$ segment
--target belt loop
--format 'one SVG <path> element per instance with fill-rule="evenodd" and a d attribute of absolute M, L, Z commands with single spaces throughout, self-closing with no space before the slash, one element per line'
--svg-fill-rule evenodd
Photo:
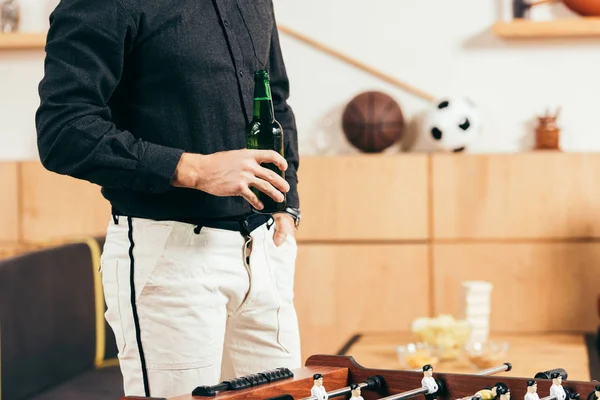
<path fill-rule="evenodd" d="M 113 223 L 116 225 L 120 224 L 119 223 L 119 217 L 117 215 L 113 214 L 112 213 Z"/>
<path fill-rule="evenodd" d="M 274 222 L 275 222 L 273 217 L 270 217 L 268 221 L 267 220 L 267 224 L 266 226 L 268 231 L 273 226 Z"/>

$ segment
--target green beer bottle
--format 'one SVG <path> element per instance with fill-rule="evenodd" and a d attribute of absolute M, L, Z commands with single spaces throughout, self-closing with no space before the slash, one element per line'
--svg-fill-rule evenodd
<path fill-rule="evenodd" d="M 280 124 L 275 120 L 273 103 L 270 89 L 269 74 L 265 69 L 255 72 L 254 78 L 255 84 L 253 106 L 253 118 L 247 129 L 246 138 L 247 149 L 268 150 L 273 150 L 284 156 L 284 149 L 283 130 Z M 263 210 L 252 209 L 257 213 L 270 214 L 284 210 L 286 206 L 285 193 L 283 202 L 278 203 L 266 194 L 253 187 L 252 190 L 257 196 L 264 206 Z M 262 166 L 271 170 L 285 178 L 285 171 L 281 171 L 277 166 L 271 163 L 267 163 Z"/>

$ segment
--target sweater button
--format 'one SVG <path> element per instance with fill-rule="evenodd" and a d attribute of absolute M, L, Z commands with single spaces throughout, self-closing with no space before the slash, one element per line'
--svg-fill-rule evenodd
<path fill-rule="evenodd" d="M 244 74 L 242 70 L 240 70 L 239 73 L 239 74 L 242 78 Z"/>

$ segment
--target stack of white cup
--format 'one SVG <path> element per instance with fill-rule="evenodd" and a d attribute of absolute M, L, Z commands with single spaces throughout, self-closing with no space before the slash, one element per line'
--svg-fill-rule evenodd
<path fill-rule="evenodd" d="M 490 282 L 480 281 L 466 281 L 462 283 L 463 289 L 463 318 L 468 321 L 471 326 L 470 342 L 483 342 L 487 341 L 489 335 L 489 331 L 491 307 L 491 294 L 493 286 Z"/>

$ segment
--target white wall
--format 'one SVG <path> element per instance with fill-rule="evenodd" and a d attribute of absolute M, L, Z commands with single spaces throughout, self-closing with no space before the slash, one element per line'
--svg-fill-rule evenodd
<path fill-rule="evenodd" d="M 0 160 L 23 160 L 38 159 L 35 132 L 34 115 L 39 103 L 37 92 L 37 86 L 43 75 L 43 66 L 44 54 L 43 50 L 21 51 L 2 51 L 0 53 Z M 35 32 L 46 31 L 48 24 L 48 16 L 58 0 L 18 0 L 22 7 L 21 30 L 28 32 Z"/>
<path fill-rule="evenodd" d="M 483 137 L 470 149 L 481 152 L 506 152 L 532 148 L 535 115 L 543 113 L 547 106 L 561 106 L 560 125 L 563 130 L 562 148 L 573 151 L 595 151 L 600 149 L 600 127 L 596 118 L 600 101 L 600 39 L 516 42 L 500 40 L 491 34 L 490 27 L 500 16 L 498 0 L 304 0 L 300 1 L 278 0 L 276 4 L 279 24 L 284 24 L 436 96 L 465 93 L 483 108 L 485 127 Z M 339 120 L 344 104 L 359 92 L 374 89 L 382 90 L 395 97 L 410 117 L 426 106 L 425 102 L 317 51 L 291 38 L 284 37 L 282 43 L 292 83 L 292 103 L 296 110 L 303 140 L 304 154 L 313 150 L 315 141 L 308 139 L 320 136 L 334 138 L 333 143 L 341 142 L 343 151 L 354 151 L 343 143 Z M 555 5 L 552 11 L 559 17 L 576 17 L 561 5 Z"/>
<path fill-rule="evenodd" d="M 532 146 L 535 115 L 543 113 L 547 106 L 561 106 L 562 148 L 569 151 L 596 151 L 600 149 L 600 130 L 596 116 L 600 101 L 600 39 L 508 41 L 495 38 L 489 28 L 499 17 L 498 0 L 275 0 L 278 22 L 311 37 L 436 96 L 466 94 L 478 103 L 484 112 L 485 128 L 482 138 L 470 148 L 475 152 L 507 152 L 528 149 Z M 282 45 L 292 85 L 291 103 L 296 111 L 302 154 L 313 154 L 318 151 L 334 154 L 356 151 L 346 143 L 341 131 L 340 118 L 344 106 L 354 95 L 367 90 L 381 90 L 391 95 L 399 102 L 409 119 L 426 106 L 426 102 L 318 51 L 292 38 L 282 35 Z M 0 159 L 33 159 L 37 158 L 33 117 L 38 104 L 37 85 L 43 74 L 43 51 L 10 52 L 2 51 L 0 57 Z M 24 4 L 24 29 L 29 30 L 42 29 L 46 23 L 43 0 L 22 0 Z M 553 6 L 552 12 L 561 17 L 575 17 L 562 6 Z"/>

